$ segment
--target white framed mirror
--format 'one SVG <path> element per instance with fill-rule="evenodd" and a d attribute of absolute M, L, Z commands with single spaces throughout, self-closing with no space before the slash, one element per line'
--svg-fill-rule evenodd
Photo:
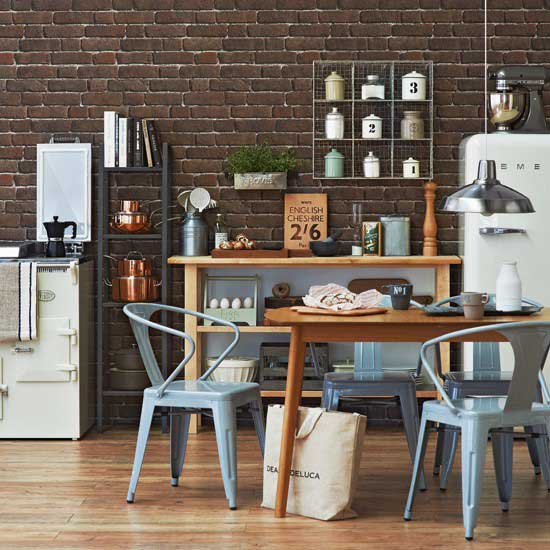
<path fill-rule="evenodd" d="M 67 242 L 91 242 L 91 171 L 92 159 L 90 143 L 65 143 L 51 144 L 37 144 L 37 241 L 47 241 L 47 237 L 43 222 L 50 221 L 57 215 L 60 221 L 74 221 L 77 225 L 77 233 L 75 239 L 66 238 Z"/>

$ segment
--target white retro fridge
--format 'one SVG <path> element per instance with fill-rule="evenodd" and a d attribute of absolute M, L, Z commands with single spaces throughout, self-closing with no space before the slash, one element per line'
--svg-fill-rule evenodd
<path fill-rule="evenodd" d="M 502 261 L 517 261 L 522 284 L 523 295 L 550 307 L 550 134 L 493 133 L 487 136 L 487 158 L 496 161 L 497 177 L 502 183 L 515 189 L 529 197 L 535 209 L 535 213 L 525 214 L 496 214 L 489 216 L 471 213 L 461 216 L 461 254 L 463 258 L 463 290 L 495 293 L 496 281 Z M 479 134 L 463 139 L 460 148 L 460 184 L 465 185 L 475 180 L 479 161 L 485 158 L 485 135 Z M 501 345 L 502 368 L 510 370 L 514 366 L 508 345 Z M 471 369 L 471 349 L 465 348 L 465 369 Z M 545 376 L 550 379 L 548 371 Z"/>

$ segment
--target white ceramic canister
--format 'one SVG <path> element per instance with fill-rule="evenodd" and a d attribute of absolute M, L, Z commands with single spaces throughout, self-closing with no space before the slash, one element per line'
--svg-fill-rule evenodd
<path fill-rule="evenodd" d="M 501 267 L 496 283 L 496 309 L 500 311 L 508 312 L 521 310 L 522 289 L 522 285 L 517 268 L 517 262 L 514 261 L 510 262 L 504 262 Z"/>
<path fill-rule="evenodd" d="M 407 160 L 403 161 L 403 178 L 420 178 L 420 165 L 419 161 L 411 157 L 410 156 Z"/>
<path fill-rule="evenodd" d="M 325 99 L 331 101 L 344 101 L 344 78 L 340 75 L 334 71 L 325 79 Z"/>
<path fill-rule="evenodd" d="M 402 77 L 402 99 L 411 101 L 426 100 L 426 76 L 416 71 L 412 71 Z"/>
<path fill-rule="evenodd" d="M 366 116 L 362 119 L 362 139 L 382 139 L 382 119 L 374 114 L 370 115 Z"/>
<path fill-rule="evenodd" d="M 327 113 L 325 121 L 325 137 L 328 139 L 344 139 L 344 117 L 342 113 L 340 113 L 336 107 L 333 107 L 331 112 Z"/>
<path fill-rule="evenodd" d="M 376 157 L 372 151 L 369 151 L 367 156 L 363 159 L 363 173 L 365 178 L 376 178 L 380 177 L 380 162 L 378 157 Z"/>
<path fill-rule="evenodd" d="M 374 99 L 385 99 L 385 93 L 384 84 L 380 83 L 378 75 L 367 75 L 367 82 L 362 85 L 361 92 L 361 100 Z"/>

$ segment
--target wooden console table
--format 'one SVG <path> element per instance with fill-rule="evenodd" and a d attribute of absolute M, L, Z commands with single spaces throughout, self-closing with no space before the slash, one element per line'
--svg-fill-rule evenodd
<path fill-rule="evenodd" d="M 410 268 L 433 269 L 434 275 L 434 299 L 438 300 L 450 296 L 450 266 L 461 264 L 461 259 L 457 256 L 415 256 L 401 257 L 355 256 L 289 258 L 268 259 L 264 258 L 239 258 L 235 259 L 221 258 L 214 259 L 210 256 L 195 257 L 173 256 L 168 259 L 168 263 L 175 266 L 184 266 L 184 307 L 196 311 L 202 311 L 202 289 L 203 271 L 209 268 L 262 267 L 266 269 L 283 268 L 358 268 L 357 278 L 361 276 L 360 268 Z M 227 327 L 199 325 L 196 318 L 189 316 L 185 321 L 185 330 L 196 343 L 196 353 L 186 366 L 185 377 L 189 380 L 197 379 L 200 375 L 203 361 L 201 346 L 202 334 L 208 333 L 227 332 Z M 242 333 L 291 333 L 291 326 L 254 326 L 252 327 L 240 327 Z M 442 350 L 442 362 L 444 371 L 449 368 L 449 349 L 446 345 Z M 200 419 L 195 414 L 190 427 L 191 433 L 196 433 L 200 425 Z M 269 390 L 261 393 L 267 397 L 283 397 L 285 392 Z M 321 391 L 303 391 L 302 397 L 320 397 Z M 421 397 L 434 397 L 436 392 L 418 392 Z"/>

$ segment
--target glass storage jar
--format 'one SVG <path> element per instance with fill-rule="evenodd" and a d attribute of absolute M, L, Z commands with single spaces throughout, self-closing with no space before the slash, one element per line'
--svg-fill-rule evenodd
<path fill-rule="evenodd" d="M 401 139 L 418 140 L 424 138 L 424 121 L 422 120 L 420 111 L 404 111 L 403 114 L 404 117 L 401 121 Z"/>

